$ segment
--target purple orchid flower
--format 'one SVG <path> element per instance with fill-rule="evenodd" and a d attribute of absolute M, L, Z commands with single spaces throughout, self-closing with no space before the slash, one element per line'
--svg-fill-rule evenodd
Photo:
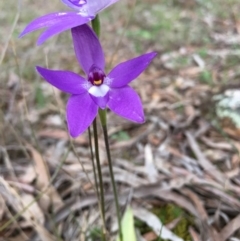
<path fill-rule="evenodd" d="M 73 42 L 76 55 L 78 61 L 88 78 L 86 79 L 70 71 L 51 70 L 40 67 L 36 67 L 39 74 L 51 84 L 62 91 L 71 94 L 67 104 L 67 121 L 70 134 L 72 137 L 76 137 L 85 131 L 90 125 L 92 123 L 98 112 L 98 108 L 104 109 L 108 107 L 112 111 L 118 115 L 134 122 L 140 123 L 144 123 L 144 116 L 143 109 L 140 98 L 138 95 L 128 84 L 142 73 L 147 67 L 156 54 L 155 52 L 148 53 L 119 64 L 107 75 L 104 73 L 105 63 L 103 51 L 97 37 L 90 27 L 85 24 L 72 29 Z"/>
<path fill-rule="evenodd" d="M 97 14 L 109 6 L 118 1 L 119 0 L 61 0 L 65 4 L 74 10 L 70 12 L 57 12 L 48 14 L 44 16 L 38 18 L 34 20 L 28 24 L 19 37 L 21 37 L 33 31 L 37 30 L 41 28 L 47 28 L 40 36 L 37 42 L 38 45 L 40 45 L 44 42 L 51 37 L 64 31 L 86 23 L 94 19 Z"/>

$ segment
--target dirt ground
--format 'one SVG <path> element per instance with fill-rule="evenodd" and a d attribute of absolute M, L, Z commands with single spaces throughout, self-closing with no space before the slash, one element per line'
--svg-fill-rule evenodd
<path fill-rule="evenodd" d="M 141 96 L 145 110 L 146 122 L 142 125 L 133 124 L 108 112 L 109 139 L 122 212 L 128 204 L 133 209 L 138 240 L 208 241 L 240 241 L 240 177 L 239 173 L 240 123 L 240 2 L 236 0 L 121 0 L 101 14 L 101 40 L 108 66 L 106 72 L 118 63 L 146 52 L 157 51 L 158 55 L 150 66 L 132 85 Z M 36 74 L 35 69 L 36 65 L 82 73 L 75 58 L 69 30 L 49 40 L 43 46 L 35 46 L 39 31 L 30 34 L 19 40 L 18 35 L 31 20 L 48 13 L 66 9 L 58 0 L 52 1 L 9 0 L 0 2 L 0 163 L 0 241 L 100 240 L 99 233 L 101 222 L 97 199 L 92 185 L 94 181 L 87 132 L 75 139 L 70 139 L 65 123 L 65 106 L 68 96 L 53 88 Z M 116 217 L 102 133 L 99 125 L 100 155 L 104 179 L 107 224 L 110 240 L 115 240 L 116 230 Z"/>

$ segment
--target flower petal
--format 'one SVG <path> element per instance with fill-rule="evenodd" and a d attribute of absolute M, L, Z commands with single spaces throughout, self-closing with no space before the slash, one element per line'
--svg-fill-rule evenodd
<path fill-rule="evenodd" d="M 50 27 L 57 24 L 62 23 L 71 19 L 77 20 L 78 18 L 79 20 L 79 14 L 75 12 L 54 12 L 56 13 L 51 13 L 44 16 L 42 16 L 36 19 L 29 23 L 20 35 L 19 37 L 21 37 L 33 31 L 37 30 L 41 28 L 45 28 Z"/>
<path fill-rule="evenodd" d="M 103 84 L 99 86 L 92 86 L 88 91 L 91 95 L 91 96 L 94 101 L 101 109 L 105 109 L 107 105 L 109 98 L 109 86 L 104 84 Z"/>
<path fill-rule="evenodd" d="M 69 7 L 73 9 L 79 10 L 80 9 L 85 5 L 86 5 L 87 1 L 85 0 L 74 0 L 76 1 L 70 0 L 62 0 L 63 3 Z"/>
<path fill-rule="evenodd" d="M 72 9 L 75 9 L 83 13 L 87 13 L 92 16 L 96 16 L 97 14 L 98 13 L 114 3 L 118 1 L 118 0 L 81 0 L 74 0 L 76 1 L 70 0 L 62 0 L 62 2 Z"/>
<path fill-rule="evenodd" d="M 72 34 L 74 47 L 76 56 L 79 63 L 87 75 L 91 66 L 94 64 L 101 69 L 104 70 L 105 65 L 105 61 L 103 51 L 100 43 L 96 35 L 90 27 L 86 24 L 79 26 L 72 28 Z"/>
<path fill-rule="evenodd" d="M 88 92 L 92 95 L 96 97 L 102 97 L 106 95 L 106 94 L 109 90 L 110 89 L 108 85 L 104 84 L 103 84 L 99 86 L 93 86 L 89 88 Z"/>
<path fill-rule="evenodd" d="M 108 75 L 108 76 L 111 80 L 110 85 L 110 87 L 115 88 L 123 87 L 136 78 L 146 69 L 152 60 L 156 55 L 156 53 L 155 52 L 151 52 L 132 59 L 122 63 L 116 66 Z"/>
<path fill-rule="evenodd" d="M 69 98 L 67 105 L 67 121 L 68 127 L 70 134 L 72 137 L 76 137 L 83 133 L 90 125 L 93 121 L 96 116 L 98 111 L 98 107 L 87 92 L 83 94 L 79 95 L 74 95 Z"/>
<path fill-rule="evenodd" d="M 105 96 L 101 97 L 96 97 L 92 95 L 90 95 L 93 100 L 99 108 L 104 109 L 107 107 L 107 104 L 109 100 L 109 92 L 107 92 Z"/>
<path fill-rule="evenodd" d="M 89 14 L 91 14 L 95 15 L 106 8 L 118 1 L 119 0 L 97 0 L 99 1 L 93 0 L 88 0 L 87 2 L 87 6 Z"/>
<path fill-rule="evenodd" d="M 142 104 L 139 96 L 131 87 L 127 86 L 126 86 L 122 88 L 112 89 L 109 92 L 109 99 L 108 106 L 112 111 L 118 115 L 131 121 L 139 123 L 143 123 L 144 121 L 144 116 Z"/>
<path fill-rule="evenodd" d="M 71 19 L 67 20 L 64 21 L 52 26 L 41 34 L 37 42 L 37 45 L 41 45 L 43 43 L 48 39 L 53 36 L 58 34 L 64 31 L 86 23 L 90 21 L 92 19 L 89 17 L 83 17 L 79 15 L 77 15 Z"/>
<path fill-rule="evenodd" d="M 72 94 L 81 94 L 85 92 L 87 92 L 86 86 L 87 82 L 84 78 L 72 72 L 68 71 L 51 70 L 37 66 L 36 69 L 40 75 L 52 85 L 62 91 Z"/>

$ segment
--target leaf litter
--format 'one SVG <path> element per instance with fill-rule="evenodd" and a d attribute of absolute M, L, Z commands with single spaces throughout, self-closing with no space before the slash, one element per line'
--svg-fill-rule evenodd
<path fill-rule="evenodd" d="M 118 63 L 143 51 L 158 50 L 159 56 L 143 75 L 132 83 L 143 99 L 146 118 L 145 124 L 138 126 L 121 119 L 109 112 L 109 135 L 114 164 L 114 171 L 117 183 L 122 211 L 129 205 L 133 208 L 135 219 L 140 219 L 152 229 L 143 233 L 140 228 L 140 240 L 157 240 L 159 236 L 164 240 L 190 240 L 183 235 L 186 230 L 193 241 L 234 241 L 240 238 L 240 202 L 239 149 L 240 131 L 237 119 L 231 118 L 239 115 L 238 107 L 232 107 L 231 103 L 240 87 L 239 80 L 239 2 L 219 0 L 218 5 L 212 1 L 149 1 L 149 5 L 139 0 L 135 5 L 125 0 L 102 15 L 103 26 L 106 26 L 106 32 L 102 37 L 104 49 L 108 49 L 107 60 Z M 71 38 L 66 34 L 47 43 L 41 56 L 36 54 L 38 50 L 33 47 L 34 39 L 29 37 L 17 41 L 15 31 L 19 32 L 30 18 L 26 13 L 33 12 L 40 15 L 46 11 L 39 2 L 29 4 L 22 12 L 20 20 L 16 10 L 15 20 L 2 16 L 6 23 L 8 31 L 10 38 L 0 40 L 3 49 L 1 57 L 0 111 L 0 240 L 99 240 L 91 235 L 102 226 L 98 207 L 98 201 L 92 185 L 94 179 L 91 165 L 88 138 L 85 134 L 72 141 L 74 149 L 70 147 L 70 140 L 64 124 L 59 122 L 63 117 L 61 113 L 67 96 L 54 92 L 55 99 L 47 91 L 42 93 L 46 99 L 44 106 L 36 102 L 36 83 L 40 81 L 33 70 L 35 65 L 47 62 L 49 66 L 77 69 L 73 53 L 69 54 L 71 50 L 65 47 Z M 117 235 L 113 227 L 115 218 L 113 198 L 103 141 L 99 141 L 105 189 L 107 226 L 111 236 Z M 167 223 L 153 212 L 153 208 L 164 209 L 164 204 L 173 204 L 185 211 L 184 216 L 180 215 Z M 118 43 L 116 35 L 120 37 L 126 25 L 125 13 L 133 8 L 135 12 L 120 43 L 121 51 L 114 51 Z M 173 231 L 186 216 L 190 215 L 194 221 L 189 223 L 181 233 Z M 223 105 L 232 115 L 218 115 Z M 14 48 L 20 65 L 17 68 L 13 53 Z M 162 14 L 156 22 L 154 13 L 158 10 Z M 16 3 L 10 0 L 8 6 L 4 6 L 6 11 Z M 28 116 L 23 110 L 24 103 L 28 104 Z M 120 140 L 121 131 L 127 134 L 127 138 Z M 56 4 L 50 3 L 48 11 L 54 10 Z M 112 25 L 106 24 L 111 18 L 115 20 Z M 53 56 L 59 55 L 58 63 Z M 16 69 L 21 68 L 22 77 Z M 98 136 L 102 138 L 100 127 Z M 137 39 L 131 31 L 137 33 Z"/>

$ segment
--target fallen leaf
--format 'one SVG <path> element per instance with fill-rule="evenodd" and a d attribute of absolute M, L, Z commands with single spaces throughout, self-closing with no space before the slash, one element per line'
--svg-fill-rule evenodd
<path fill-rule="evenodd" d="M 38 201 L 42 203 L 42 209 L 44 206 L 44 210 L 48 210 L 50 204 L 53 202 L 53 207 L 54 209 L 58 208 L 63 204 L 61 199 L 59 195 L 53 186 L 51 185 L 50 180 L 50 176 L 47 164 L 40 153 L 33 147 L 29 144 L 27 144 L 28 149 L 31 151 L 33 159 L 35 165 L 34 165 L 37 178 L 36 179 L 36 186 L 41 192 L 45 192 L 42 197 L 42 198 Z"/>
<path fill-rule="evenodd" d="M 183 241 L 183 239 L 179 237 L 172 232 L 163 225 L 157 216 L 145 209 L 141 208 L 133 208 L 134 216 L 135 216 L 139 219 L 144 222 L 155 232 L 157 236 L 162 238 L 163 239 L 168 239 L 174 241 Z"/>
<path fill-rule="evenodd" d="M 227 240 L 234 232 L 240 229 L 240 215 L 239 215 L 233 219 L 221 230 L 220 235 L 222 237 L 223 241 Z"/>

